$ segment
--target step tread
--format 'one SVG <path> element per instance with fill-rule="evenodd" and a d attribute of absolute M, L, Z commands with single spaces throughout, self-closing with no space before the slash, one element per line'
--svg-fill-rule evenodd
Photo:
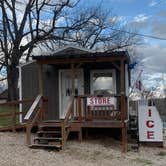
<path fill-rule="evenodd" d="M 42 123 L 59 123 L 63 121 L 61 120 L 46 120 L 42 121 Z"/>
<path fill-rule="evenodd" d="M 47 131 L 41 130 L 36 133 L 38 134 L 60 134 L 62 132 L 60 131 Z"/>
<path fill-rule="evenodd" d="M 38 140 L 57 140 L 61 141 L 63 139 L 59 137 L 36 137 L 33 139 Z"/>
<path fill-rule="evenodd" d="M 56 127 L 54 128 L 58 127 L 61 127 L 61 123 L 43 123 L 38 125 L 39 128 L 50 127 Z"/>
<path fill-rule="evenodd" d="M 33 148 L 58 148 L 59 149 L 63 147 L 60 145 L 56 145 L 42 144 L 33 144 L 28 147 Z"/>

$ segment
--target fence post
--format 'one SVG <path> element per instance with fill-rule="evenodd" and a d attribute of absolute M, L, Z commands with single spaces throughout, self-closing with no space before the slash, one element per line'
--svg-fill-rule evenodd
<path fill-rule="evenodd" d="M 82 120 L 82 116 L 81 103 L 81 98 L 82 97 L 78 96 L 78 107 L 79 119 L 80 123 Z"/>
<path fill-rule="evenodd" d="M 121 119 L 123 124 L 122 131 L 122 152 L 127 152 L 127 125 L 125 121 L 127 117 L 126 118 L 127 114 L 127 108 L 125 95 L 121 95 Z"/>
<path fill-rule="evenodd" d="M 29 123 L 29 121 L 26 126 L 26 142 L 28 146 L 31 145 L 31 127 Z"/>
<path fill-rule="evenodd" d="M 61 145 L 62 143 L 62 150 L 64 148 L 64 144 L 66 139 L 65 126 L 65 120 L 62 120 L 61 125 L 61 132 L 62 140 Z"/>
<path fill-rule="evenodd" d="M 13 126 L 12 127 L 12 131 L 15 132 L 16 132 L 16 105 L 12 106 L 14 107 L 13 111 L 12 120 Z"/>

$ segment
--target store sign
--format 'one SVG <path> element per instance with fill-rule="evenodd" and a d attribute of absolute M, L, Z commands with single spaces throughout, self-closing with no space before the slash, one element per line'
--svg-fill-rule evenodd
<path fill-rule="evenodd" d="M 146 142 L 162 142 L 163 140 L 163 132 L 162 134 L 163 128 L 162 121 L 159 114 L 157 108 L 153 106 L 139 106 L 138 114 L 139 126 L 139 141 Z"/>
<path fill-rule="evenodd" d="M 116 107 L 116 105 L 117 101 L 115 97 L 88 97 L 87 100 L 87 106 L 114 106 L 115 109 Z"/>

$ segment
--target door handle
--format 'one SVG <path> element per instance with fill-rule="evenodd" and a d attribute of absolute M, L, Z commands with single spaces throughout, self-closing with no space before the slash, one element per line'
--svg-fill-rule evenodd
<path fill-rule="evenodd" d="M 68 87 L 66 90 L 66 96 L 70 96 L 70 89 Z"/>

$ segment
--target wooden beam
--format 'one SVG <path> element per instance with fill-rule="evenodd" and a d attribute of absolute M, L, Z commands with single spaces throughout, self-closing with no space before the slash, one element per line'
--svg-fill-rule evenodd
<path fill-rule="evenodd" d="M 77 108 L 78 106 L 77 110 L 78 108 L 78 113 L 79 117 L 78 118 L 81 123 L 82 121 L 82 114 L 81 103 L 81 99 L 79 95 L 77 98 Z"/>
<path fill-rule="evenodd" d="M 127 112 L 126 106 L 125 93 L 125 74 L 124 70 L 125 70 L 124 60 L 121 60 L 120 63 L 120 85 L 121 101 L 121 114 L 122 118 L 121 116 L 122 120 L 121 118 L 123 124 L 122 131 L 122 152 L 127 152 L 127 124 L 125 123 Z"/>
<path fill-rule="evenodd" d="M 124 123 L 124 127 L 122 129 L 122 151 L 123 153 L 127 152 L 127 125 L 128 124 Z"/>
<path fill-rule="evenodd" d="M 121 95 L 124 95 L 125 93 L 125 78 L 124 73 L 125 75 L 124 70 L 125 70 L 124 65 L 124 60 L 121 60 L 120 63 L 120 91 Z"/>
<path fill-rule="evenodd" d="M 71 93 L 73 96 L 74 92 L 74 79 L 75 75 L 74 77 L 75 73 L 74 68 L 74 64 L 71 64 Z"/>
<path fill-rule="evenodd" d="M 114 67 L 116 67 L 120 72 L 120 66 L 118 66 L 114 61 L 112 62 L 111 62 Z"/>
<path fill-rule="evenodd" d="M 100 62 L 108 62 L 119 61 L 123 60 L 121 61 L 127 60 L 127 57 L 121 56 L 116 56 L 112 57 L 97 57 L 93 58 L 95 57 L 83 58 L 65 58 L 61 59 L 57 58 L 57 59 L 46 57 L 39 59 L 37 59 L 37 63 L 40 64 L 73 64 L 88 63 L 95 62 L 93 63 Z"/>
<path fill-rule="evenodd" d="M 79 69 L 83 63 L 79 63 L 75 68 L 75 69 Z"/>

